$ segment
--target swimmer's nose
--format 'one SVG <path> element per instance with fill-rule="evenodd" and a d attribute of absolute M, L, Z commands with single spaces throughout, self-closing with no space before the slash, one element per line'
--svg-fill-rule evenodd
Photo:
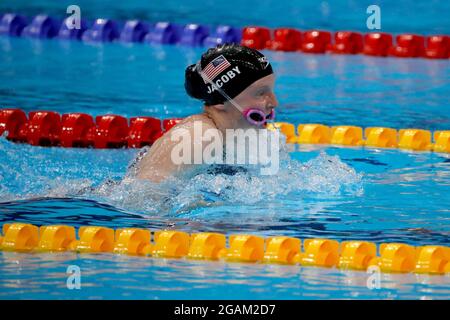
<path fill-rule="evenodd" d="M 274 93 L 272 91 L 269 96 L 269 99 L 268 100 L 270 108 L 272 109 L 278 106 L 278 101 Z"/>
<path fill-rule="evenodd" d="M 278 101 L 274 93 L 270 93 L 266 102 L 266 108 L 270 113 L 272 109 L 275 109 L 278 105 Z"/>

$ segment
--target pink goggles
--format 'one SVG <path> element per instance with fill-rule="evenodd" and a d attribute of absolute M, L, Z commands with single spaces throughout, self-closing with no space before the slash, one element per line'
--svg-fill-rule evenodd
<path fill-rule="evenodd" d="M 258 126 L 262 126 L 266 125 L 267 121 L 270 121 L 275 119 L 275 111 L 273 108 L 268 116 L 261 109 L 255 108 L 249 108 L 243 111 L 243 115 L 248 122 L 253 125 Z"/>

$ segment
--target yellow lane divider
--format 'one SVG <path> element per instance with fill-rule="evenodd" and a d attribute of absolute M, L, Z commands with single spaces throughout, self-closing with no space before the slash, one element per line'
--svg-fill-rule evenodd
<path fill-rule="evenodd" d="M 445 274 L 450 274 L 450 247 L 435 245 L 416 247 L 401 243 L 384 243 L 379 245 L 378 250 L 376 244 L 368 241 L 338 241 L 326 239 L 306 239 L 302 241 L 296 238 L 281 236 L 265 238 L 253 235 L 241 234 L 227 236 L 217 233 L 201 233 L 189 234 L 184 232 L 170 230 L 153 232 L 149 230 L 134 228 L 126 228 L 114 230 L 106 227 L 88 226 L 78 228 L 78 240 L 74 226 L 56 225 L 38 227 L 30 224 L 21 223 L 3 224 L 3 237 L 0 237 L 0 249 L 6 251 L 31 252 L 51 252 L 74 251 L 82 253 L 111 253 L 168 258 L 179 258 L 213 260 L 223 260 L 231 262 L 268 263 L 361 270 L 376 266 L 383 272 Z"/>
<path fill-rule="evenodd" d="M 296 132 L 294 124 L 283 122 L 276 122 L 268 126 L 269 129 L 279 129 L 286 137 L 287 143 L 310 144 L 329 144 L 351 146 L 361 146 L 381 148 L 397 148 L 418 151 L 433 151 L 437 152 L 450 153 L 450 131 L 435 131 L 433 135 L 431 131 L 419 129 L 401 129 L 397 131 L 396 129 L 381 127 L 369 127 L 364 129 L 356 126 L 338 126 L 330 127 L 320 124 L 299 124 Z"/>

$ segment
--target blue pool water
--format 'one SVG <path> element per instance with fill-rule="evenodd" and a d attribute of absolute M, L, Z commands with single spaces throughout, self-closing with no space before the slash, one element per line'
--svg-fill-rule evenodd
<path fill-rule="evenodd" d="M 394 33 L 401 32 L 411 32 L 421 34 L 450 34 L 450 2 L 443 0 L 420 1 L 404 0 L 391 1 L 387 0 L 323 0 L 319 1 L 311 0 L 249 0 L 245 1 L 233 0 L 228 1 L 200 0 L 181 1 L 175 0 L 155 1 L 135 0 L 121 1 L 99 0 L 77 0 L 75 4 L 72 0 L 37 0 L 32 2 L 25 0 L 2 0 L 0 4 L 0 12 L 19 12 L 29 16 L 44 13 L 57 17 L 66 17 L 66 9 L 69 5 L 76 4 L 80 7 L 82 15 L 85 19 L 108 18 L 124 21 L 131 19 L 140 19 L 151 22 L 166 21 L 183 24 L 188 23 L 199 23 L 209 25 L 217 25 L 226 24 L 238 27 L 242 27 L 250 25 L 259 25 L 271 27 L 295 27 L 303 30 L 316 28 L 335 31 L 340 30 L 355 30 L 367 33 L 366 21 L 369 16 L 366 11 L 370 5 L 378 5 L 381 10 L 381 31 Z"/>
<path fill-rule="evenodd" d="M 363 239 L 377 243 L 402 242 L 417 246 L 431 244 L 450 245 L 450 156 L 446 154 L 392 150 L 311 146 L 298 146 L 283 153 L 280 171 L 276 178 L 242 173 L 234 176 L 200 174 L 190 180 L 175 180 L 159 186 L 145 182 L 122 180 L 138 150 L 95 150 L 33 147 L 11 143 L 2 137 L 0 141 L 0 223 L 25 222 L 38 225 L 57 224 L 160 229 L 167 228 L 192 232 L 249 233 L 263 236 L 284 235 L 302 238 L 322 237 L 341 241 Z M 159 259 L 102 254 L 31 254 L 0 252 L 0 299 L 83 299 L 87 298 L 202 299 L 314 299 L 321 298 L 450 299 L 450 277 L 409 274 L 382 274 L 380 289 L 367 289 L 367 273 L 322 268 Z M 184 94 L 183 79 L 185 66 L 196 61 L 204 49 L 187 47 L 108 44 L 97 46 L 74 42 L 44 41 L 0 37 L 0 107 L 21 107 L 26 111 L 47 109 L 61 112 L 84 112 L 94 115 L 113 113 L 125 116 L 149 115 L 162 118 L 186 116 L 201 111 L 201 105 Z M 280 103 L 278 115 L 280 121 L 334 125 L 384 126 L 396 128 L 450 129 L 450 61 L 433 61 L 422 59 L 382 59 L 360 56 L 307 55 L 296 53 L 266 52 L 277 74 L 276 92 Z M 174 16 L 175 5 L 171 4 L 148 12 L 138 9 L 148 4 L 129 2 L 108 7 L 107 15 L 116 18 L 147 17 L 156 19 Z M 449 6 L 443 2 L 433 6 L 417 6 L 429 19 L 406 23 L 410 29 L 450 30 L 440 16 Z M 0 10 L 10 7 L 32 15 L 35 11 L 56 12 L 57 8 L 52 2 L 37 2 L 7 1 L 0 4 Z M 81 290 L 68 290 L 66 270 L 72 264 L 81 268 Z M 188 15 L 175 16 L 176 20 L 197 20 L 216 23 L 214 16 L 207 18 L 197 12 L 194 5 Z M 248 18 L 266 25 L 285 23 L 278 15 L 272 20 L 252 12 Z M 241 8 L 231 16 L 240 25 L 248 24 Z M 86 9 L 93 16 L 99 16 L 101 1 Z M 328 19 L 330 24 L 353 26 Z M 400 23 L 394 31 L 403 31 Z"/>

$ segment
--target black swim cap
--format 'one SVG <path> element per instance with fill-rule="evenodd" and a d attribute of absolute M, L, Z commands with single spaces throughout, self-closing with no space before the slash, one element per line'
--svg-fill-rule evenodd
<path fill-rule="evenodd" d="M 199 63 L 188 66 L 185 72 L 185 88 L 188 95 L 196 99 L 201 99 L 206 105 L 223 104 L 227 99 L 216 88 L 223 90 L 232 100 L 254 82 L 264 77 L 273 73 L 272 68 L 266 57 L 257 50 L 236 44 L 224 44 L 210 49 L 203 54 Z M 200 65 L 202 71 L 214 84 L 214 85 L 203 79 L 197 69 Z"/>

